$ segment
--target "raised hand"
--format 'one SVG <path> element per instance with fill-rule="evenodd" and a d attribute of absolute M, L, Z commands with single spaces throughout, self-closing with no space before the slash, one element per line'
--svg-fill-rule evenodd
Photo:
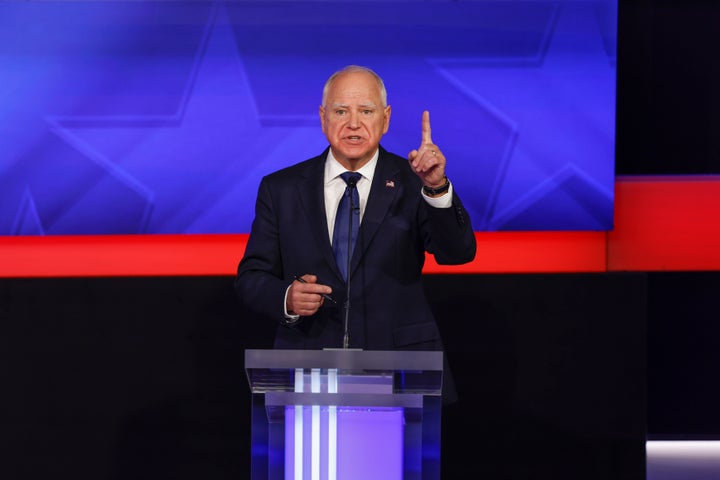
<path fill-rule="evenodd" d="M 422 115 L 421 143 L 418 149 L 412 150 L 408 155 L 408 159 L 413 170 L 423 181 L 424 185 L 432 188 L 436 188 L 445 184 L 445 170 L 446 160 L 440 149 L 432 142 L 431 134 L 430 117 L 429 111 L 425 110 Z"/>

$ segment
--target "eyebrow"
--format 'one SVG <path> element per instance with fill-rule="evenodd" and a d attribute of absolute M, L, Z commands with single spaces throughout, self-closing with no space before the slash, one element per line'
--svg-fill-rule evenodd
<path fill-rule="evenodd" d="M 358 107 L 363 108 L 370 108 L 375 109 L 379 108 L 373 103 L 369 103 L 371 104 L 362 104 L 358 105 Z M 333 104 L 329 107 L 334 108 L 350 108 L 350 105 L 345 104 L 341 104 L 335 103 L 337 104 Z"/>

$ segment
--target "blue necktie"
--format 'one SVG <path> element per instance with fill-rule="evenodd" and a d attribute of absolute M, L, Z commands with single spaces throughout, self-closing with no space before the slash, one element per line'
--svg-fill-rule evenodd
<path fill-rule="evenodd" d="M 344 279 L 347 280 L 348 272 L 348 262 L 351 257 L 357 236 L 360 219 L 359 197 L 356 185 L 357 181 L 361 178 L 361 174 L 356 172 L 344 172 L 340 177 L 345 181 L 347 185 L 339 204 L 336 214 L 332 244 L 337 264 Z"/>

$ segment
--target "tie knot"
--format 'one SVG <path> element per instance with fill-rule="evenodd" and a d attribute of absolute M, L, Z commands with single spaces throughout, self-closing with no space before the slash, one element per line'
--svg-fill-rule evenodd
<path fill-rule="evenodd" d="M 342 179 L 346 182 L 346 184 L 352 187 L 354 187 L 362 176 L 359 172 L 354 172 L 346 171 L 340 175 Z"/>

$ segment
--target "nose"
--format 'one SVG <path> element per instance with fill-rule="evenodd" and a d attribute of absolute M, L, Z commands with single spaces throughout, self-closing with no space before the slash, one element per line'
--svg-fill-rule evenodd
<path fill-rule="evenodd" d="M 360 117 L 358 112 L 352 112 L 351 111 L 349 120 L 348 125 L 349 128 L 354 129 L 359 128 L 360 122 Z"/>

